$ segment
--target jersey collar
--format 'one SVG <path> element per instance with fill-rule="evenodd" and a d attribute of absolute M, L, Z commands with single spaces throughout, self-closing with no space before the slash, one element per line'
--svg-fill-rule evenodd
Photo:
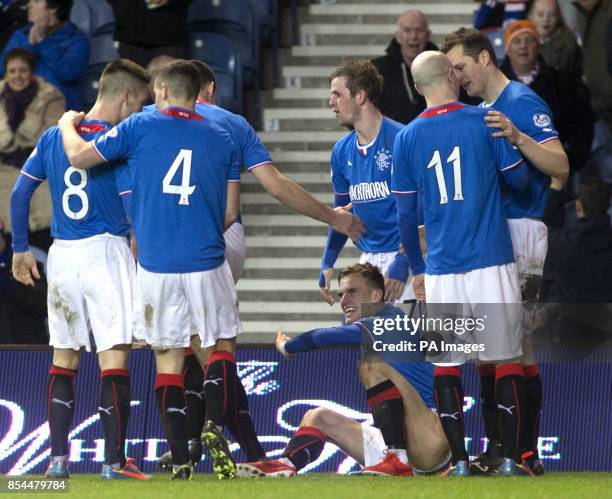
<path fill-rule="evenodd" d="M 105 121 L 99 120 L 87 119 L 89 120 L 83 120 L 76 128 L 78 133 L 84 135 L 94 133 L 103 132 L 113 127 L 111 123 Z"/>
<path fill-rule="evenodd" d="M 159 112 L 163 113 L 163 114 L 179 118 L 186 119 L 191 119 L 200 120 L 204 118 L 202 116 L 190 110 L 178 107 L 168 107 L 163 109 L 159 109 Z"/>
<path fill-rule="evenodd" d="M 427 109 L 418 116 L 424 118 L 438 116 L 443 114 L 447 114 L 458 110 L 464 107 L 464 104 L 455 101 L 455 102 L 445 104 Z"/>

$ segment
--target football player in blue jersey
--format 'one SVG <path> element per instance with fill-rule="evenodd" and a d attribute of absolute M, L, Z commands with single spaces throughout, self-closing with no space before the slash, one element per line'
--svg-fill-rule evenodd
<path fill-rule="evenodd" d="M 216 85 L 214 71 L 202 61 L 192 60 L 200 75 L 200 91 L 195 108 L 196 112 L 230 132 L 235 145 L 240 167 L 252 172 L 267 190 L 276 195 L 278 200 L 288 206 L 307 215 L 313 216 L 311 207 L 324 206 L 276 169 L 269 154 L 257 136 L 255 131 L 245 118 L 215 105 L 215 93 Z M 235 409 L 229 409 L 231 416 L 226 419 L 226 424 L 246 454 L 249 461 L 255 461 L 265 457 L 265 453 L 258 440 L 248 408 L 246 394 L 241 384 L 237 383 L 238 396 Z M 201 430 L 203 422 L 201 418 L 204 402 L 200 399 L 202 371 L 195 358 L 187 354 L 185 377 L 188 411 L 190 415 L 190 451 L 193 458 L 199 457 L 198 441 L 194 438 Z M 230 267 L 235 282 L 237 282 L 244 266 L 246 248 L 244 230 L 240 216 L 224 233 L 225 247 L 225 257 Z M 208 352 L 200 348 L 199 341 L 196 337 L 191 344 L 192 350 L 203 365 L 207 365 Z M 159 459 L 162 466 L 169 461 L 170 456 L 166 454 Z M 154 106 L 147 106 L 147 110 L 154 110 Z"/>
<path fill-rule="evenodd" d="M 187 421 L 182 374 L 184 361 L 182 348 L 188 346 L 192 330 L 196 330 L 204 347 L 210 352 L 204 386 L 207 420 L 202 437 L 213 457 L 213 467 L 221 479 L 235 476 L 235 467 L 220 429 L 231 415 L 229 405 L 224 402 L 236 396 L 237 375 L 234 353 L 236 336 L 240 330 L 237 312 L 237 296 L 229 265 L 225 262 L 223 231 L 236 220 L 239 204 L 227 201 L 238 197 L 227 193 L 238 187 L 239 169 L 237 153 L 230 133 L 195 112 L 195 102 L 200 90 L 200 79 L 196 68 L 188 61 L 176 61 L 160 69 L 155 79 L 156 112 L 140 114 L 115 128 L 91 144 L 83 141 L 73 130 L 81 115 L 70 111 L 59 121 L 68 155 L 76 166 L 86 168 L 96 161 L 126 157 L 133 182 L 133 224 L 139 248 L 139 267 L 138 278 L 143 295 L 147 340 L 156 350 L 158 373 L 156 388 L 159 409 L 164 421 L 174 465 L 173 476 L 190 477 L 192 472 L 187 445 Z M 303 212 L 353 235 L 361 233 L 360 224 L 352 215 L 335 211 L 321 203 L 311 204 L 312 198 L 296 184 L 280 180 L 273 185 L 278 188 L 286 187 L 295 194 L 294 205 Z M 174 251 L 167 251 L 168 243 L 175 244 Z"/>
<path fill-rule="evenodd" d="M 331 97 L 329 103 L 340 125 L 352 128 L 351 132 L 335 144 L 331 157 L 331 177 L 334 194 L 334 206 L 341 207 L 351 204 L 353 212 L 364 222 L 367 232 L 356 244 L 362 252 L 360 263 L 369 262 L 380 268 L 386 278 L 386 302 L 414 298 L 411 286 L 406 286 L 408 279 L 408 261 L 405 255 L 399 252 L 400 245 L 394 198 L 390 191 L 390 179 L 393 162 L 392 150 L 395 137 L 403 125 L 383 116 L 378 107 L 382 91 L 382 78 L 373 64 L 366 60 L 354 60 L 343 63 L 330 76 Z M 332 306 L 335 301 L 329 289 L 334 265 L 347 240 L 345 236 L 330 228 L 322 259 L 319 283 L 320 292 L 324 300 Z"/>
<path fill-rule="evenodd" d="M 481 106 L 492 111 L 486 118 L 490 127 L 502 129 L 494 131 L 494 137 L 505 137 L 520 150 L 526 161 L 531 177 L 529 188 L 523 192 L 504 190 L 504 204 L 521 284 L 523 301 L 532 304 L 537 303 L 547 246 L 547 227 L 541 220 L 544 210 L 550 177 L 563 184 L 569 172 L 568 159 L 553 124 L 553 117 L 547 104 L 526 85 L 508 79 L 498 67 L 494 52 L 487 37 L 478 30 L 462 28 L 446 37 L 443 48 L 452 62 L 461 84 L 469 94 L 483 99 Z M 537 325 L 537 310 L 525 315 L 522 364 L 525 372 L 527 400 L 525 411 L 524 431 L 521 437 L 520 449 L 526 463 L 537 474 L 542 474 L 544 469 L 538 455 L 539 422 L 542 403 L 542 384 L 533 351 L 531 334 Z M 495 472 L 498 467 L 501 447 L 497 423 L 498 413 L 494 398 L 494 373 L 491 365 L 481 364 L 479 368 L 481 376 L 481 397 L 487 435 L 490 442 L 486 452 L 472 464 L 473 472 L 485 474 Z M 525 32 L 524 24 L 516 23 L 507 30 L 506 43 Z"/>
<path fill-rule="evenodd" d="M 394 148 L 393 191 L 396 195 L 401 240 L 409 256 L 417 299 L 433 303 L 461 304 L 472 315 L 483 304 L 501 304 L 487 307 L 488 326 L 479 338 L 484 350 L 477 352 L 477 359 L 496 364 L 495 396 L 498 405 L 507 411 L 500 411 L 500 423 L 504 457 L 501 474 L 527 474 L 528 469 L 520 465 L 517 445 L 524 381 L 522 367 L 517 361 L 521 355 L 520 291 L 514 256 L 499 185 L 501 176 L 510 188 L 525 189 L 528 184 L 527 169 L 519 153 L 504 139 L 493 138 L 484 120 L 487 110 L 458 103 L 458 81 L 449 59 L 443 53 L 431 51 L 418 55 L 411 68 L 417 89 L 426 99 L 428 108 L 398 134 Z M 434 387 L 438 412 L 453 453 L 453 466 L 445 473 L 452 476 L 469 476 L 468 457 L 464 444 L 463 411 L 463 394 L 460 365 L 469 359 L 466 355 L 457 355 L 435 368 Z M 426 266 L 421 256 L 415 208 L 417 192 L 423 200 L 428 257 Z"/>
<path fill-rule="evenodd" d="M 74 383 L 82 347 L 90 350 L 90 327 L 94 337 L 101 371 L 99 410 L 105 441 L 105 461 L 101 478 L 125 478 L 148 479 L 125 454 L 125 441 L 131 401 L 128 361 L 136 315 L 135 290 L 135 264 L 126 239 L 130 228 L 121 198 L 127 203 L 131 184 L 125 163 L 112 168 L 102 164 L 87 172 L 72 167 L 65 154 L 59 129 L 53 126 L 41 136 L 34 151 L 26 162 L 12 193 L 11 212 L 13 227 L 13 272 L 16 279 L 25 284 L 32 284 L 38 274 L 33 256 L 28 249 L 27 224 L 31 196 L 35 190 L 45 179 L 49 182 L 52 195 L 53 211 L 52 234 L 54 241 L 48 256 L 48 314 L 50 342 L 54 349 L 47 394 L 51 445 L 51 457 L 47 477 L 68 477 L 68 435 L 75 407 Z M 140 110 L 147 97 L 148 76 L 145 70 L 131 61 L 119 60 L 107 65 L 100 79 L 97 101 L 76 130 L 86 141 L 102 134 L 131 114 Z"/>
<path fill-rule="evenodd" d="M 447 465 L 450 457 L 449 446 L 439 421 L 433 410 L 433 366 L 424 361 L 424 355 L 418 352 L 389 359 L 364 356 L 359 365 L 360 377 L 367 393 L 368 405 L 372 413 L 374 426 L 366 422 L 360 423 L 327 407 L 312 409 L 303 416 L 300 427 L 288 443 L 280 459 L 238 464 L 238 475 L 245 477 L 264 476 L 268 477 L 293 476 L 299 470 L 318 459 L 327 440 L 336 445 L 364 466 L 361 474 L 385 476 L 410 476 L 414 473 L 435 473 Z M 368 339 L 364 346 L 371 354 L 371 340 L 377 338 L 376 325 L 382 320 L 406 316 L 402 310 L 384 302 L 384 277 L 378 268 L 369 263 L 356 264 L 341 271 L 338 280 L 340 302 L 347 324 L 337 327 L 315 329 L 292 338 L 278 332 L 276 347 L 285 357 L 322 347 L 342 345 L 361 345 L 363 337 Z M 387 332 L 391 338 L 401 337 L 398 330 L 391 328 Z"/>

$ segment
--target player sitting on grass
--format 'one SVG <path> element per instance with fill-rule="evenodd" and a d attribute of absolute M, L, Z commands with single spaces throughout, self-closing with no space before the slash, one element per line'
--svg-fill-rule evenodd
<path fill-rule="evenodd" d="M 291 476 L 319 457 L 327 439 L 364 466 L 362 474 L 397 476 L 411 476 L 413 472 L 433 473 L 445 466 L 449 458 L 449 446 L 437 417 L 429 408 L 434 406 L 432 387 L 433 383 L 433 366 L 424 362 L 395 362 L 390 365 L 383 362 L 362 360 L 360 364 L 360 376 L 367 391 L 368 404 L 373 415 L 375 428 L 366 423 L 361 424 L 334 411 L 324 408 L 311 409 L 304 415 L 299 429 L 290 440 L 280 459 L 237 464 L 239 477 L 262 476 L 274 477 Z M 384 305 L 384 278 L 378 268 L 368 263 L 354 265 L 343 270 L 339 277 L 339 292 L 341 306 L 345 315 L 346 326 L 317 329 L 290 339 L 282 333 L 277 334 L 276 346 L 287 357 L 294 353 L 312 350 L 321 346 L 361 344 L 362 331 L 370 337 L 374 321 L 378 318 L 404 316 L 403 311 L 391 305 Z M 361 318 L 362 304 L 374 304 L 374 316 Z"/>

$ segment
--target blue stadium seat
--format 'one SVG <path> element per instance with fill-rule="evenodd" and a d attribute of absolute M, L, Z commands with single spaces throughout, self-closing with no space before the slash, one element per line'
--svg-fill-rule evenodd
<path fill-rule="evenodd" d="M 115 21 L 112 8 L 105 0 L 75 0 L 73 6 L 71 13 L 71 21 L 79 27 L 79 29 L 89 36 L 92 36 L 105 33 L 114 33 Z"/>
<path fill-rule="evenodd" d="M 240 52 L 242 66 L 244 70 L 245 83 L 258 88 L 259 70 L 259 35 L 256 23 L 256 16 L 250 0 L 195 0 L 190 5 L 187 20 L 187 24 L 189 32 L 211 32 L 223 34 L 230 39 Z"/>
<path fill-rule="evenodd" d="M 242 68 L 240 62 L 240 54 L 227 37 L 216 33 L 201 33 L 195 32 L 190 34 L 191 40 L 191 54 L 194 59 L 198 59 L 209 64 L 215 73 L 216 83 L 217 103 L 222 107 L 238 114 L 242 114 Z"/>
<path fill-rule="evenodd" d="M 119 56 L 115 42 L 111 33 L 105 33 L 90 37 L 91 46 L 89 66 L 100 65 L 104 66 L 107 63 L 115 60 L 119 58 Z"/>
<path fill-rule="evenodd" d="M 485 33 L 492 45 L 499 63 L 503 61 L 506 55 L 504 47 L 504 30 L 498 31 L 486 31 Z"/>
<path fill-rule="evenodd" d="M 272 48 L 273 77 L 273 86 L 278 86 L 280 79 L 279 57 L 278 0 L 251 0 L 252 5 L 256 16 L 257 24 L 260 35 L 261 44 Z"/>
<path fill-rule="evenodd" d="M 90 66 L 81 79 L 81 85 L 83 108 L 84 111 L 89 111 L 95 102 L 98 90 L 98 82 L 104 66 L 97 65 L 95 66 Z"/>

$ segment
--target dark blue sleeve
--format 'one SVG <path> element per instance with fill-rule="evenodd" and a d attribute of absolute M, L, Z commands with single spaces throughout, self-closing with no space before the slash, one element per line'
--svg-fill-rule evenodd
<path fill-rule="evenodd" d="M 395 194 L 396 203 L 398 215 L 398 224 L 400 235 L 400 240 L 403 245 L 409 260 L 413 275 L 419 275 L 425 271 L 425 265 L 420 246 L 418 227 L 417 202 L 417 196 L 415 192 L 411 194 Z"/>
<path fill-rule="evenodd" d="M 23 252 L 28 251 L 28 234 L 30 206 L 30 201 L 34 191 L 41 183 L 22 174 L 18 178 L 13 189 L 11 196 L 11 220 L 13 231 L 12 247 L 14 252 Z"/>
<path fill-rule="evenodd" d="M 333 267 L 348 238 L 349 237 L 337 231 L 330 227 L 328 230 L 328 235 L 322 259 L 321 268 L 321 272 L 325 270 Z M 350 196 L 347 194 L 335 194 L 334 207 L 345 206 L 350 203 Z M 320 278 L 320 287 L 324 286 L 324 279 L 321 273 Z M 323 280 L 323 284 L 321 284 L 322 279 Z"/>
<path fill-rule="evenodd" d="M 357 345 L 361 344 L 361 327 L 357 324 L 351 324 L 338 327 L 324 328 L 317 329 L 298 335 L 285 343 L 285 350 L 289 353 L 293 353 L 310 351 L 318 348 L 324 346 Z"/>

